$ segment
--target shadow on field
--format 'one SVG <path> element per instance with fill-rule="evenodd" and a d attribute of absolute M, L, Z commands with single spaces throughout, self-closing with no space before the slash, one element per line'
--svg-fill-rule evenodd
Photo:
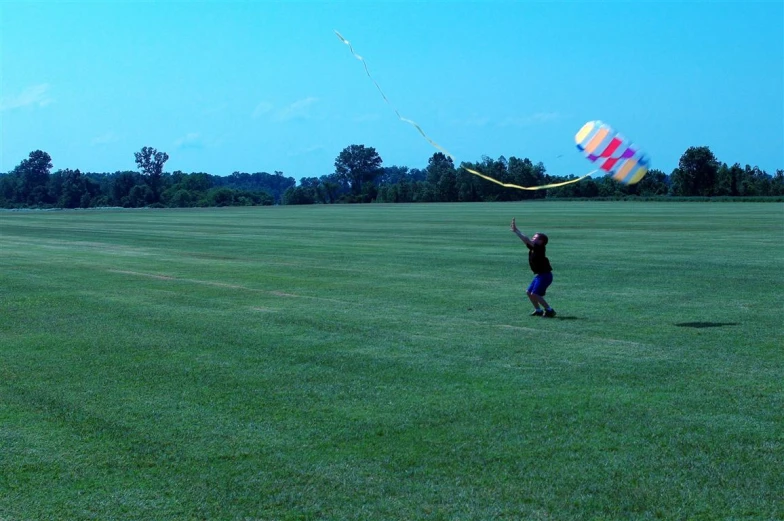
<path fill-rule="evenodd" d="M 582 320 L 583 318 L 575 316 L 566 316 L 556 315 L 554 318 L 557 320 Z"/>
<path fill-rule="evenodd" d="M 735 326 L 740 325 L 740 323 L 734 322 L 684 322 L 674 324 L 679 327 L 700 328 L 722 327 L 725 326 Z"/>

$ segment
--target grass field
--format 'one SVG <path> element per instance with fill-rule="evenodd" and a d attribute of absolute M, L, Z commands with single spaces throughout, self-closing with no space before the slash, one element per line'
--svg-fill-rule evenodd
<path fill-rule="evenodd" d="M 784 519 L 784 204 L 732 203 L 537 202 L 533 203 L 380 205 L 0 213 L 0 520 L 362 519 L 558 519 Z M 554 320 L 533 317 L 524 291 L 531 279 L 525 245 L 508 230 L 513 216 L 524 233 L 547 232 L 555 279 L 546 296 L 559 314 Z"/>

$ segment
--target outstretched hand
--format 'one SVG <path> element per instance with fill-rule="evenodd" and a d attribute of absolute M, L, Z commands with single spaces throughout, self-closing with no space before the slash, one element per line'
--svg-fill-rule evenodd
<path fill-rule="evenodd" d="M 511 224 L 510 229 L 514 232 L 518 231 L 517 230 L 516 223 L 516 218 L 513 218 Z"/>

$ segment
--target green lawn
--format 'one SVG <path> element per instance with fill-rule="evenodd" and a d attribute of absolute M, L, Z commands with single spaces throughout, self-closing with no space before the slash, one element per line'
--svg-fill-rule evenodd
<path fill-rule="evenodd" d="M 333 519 L 559 519 L 784 519 L 784 205 L 776 203 L 531 202 L 527 203 L 380 205 L 0 213 L 0 520 Z M 508 228 L 513 216 L 524 233 L 547 232 L 555 279 L 546 296 L 559 314 L 555 319 L 534 318 L 524 291 L 531 279 L 525 246 Z"/>

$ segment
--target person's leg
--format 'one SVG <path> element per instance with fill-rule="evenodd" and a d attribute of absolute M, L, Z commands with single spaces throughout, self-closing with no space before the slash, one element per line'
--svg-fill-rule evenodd
<path fill-rule="evenodd" d="M 543 314 L 546 317 L 555 317 L 555 311 L 547 302 L 544 298 L 547 289 L 552 282 L 553 278 L 552 273 L 548 273 L 546 274 L 537 275 L 537 284 L 533 291 L 531 296 L 537 300 L 537 304 L 545 308 Z"/>
<path fill-rule="evenodd" d="M 536 275 L 529 286 L 527 290 L 527 295 L 533 306 L 535 310 L 531 314 L 531 316 L 543 316 L 545 311 L 541 309 L 540 305 L 539 297 L 536 293 L 540 282 L 540 276 Z"/>
<path fill-rule="evenodd" d="M 543 297 L 539 295 L 533 294 L 532 296 L 531 294 L 532 300 L 537 300 L 537 308 L 540 304 L 545 310 L 550 309 L 551 309 L 549 305 Z"/>
<path fill-rule="evenodd" d="M 530 314 L 533 316 L 543 316 L 544 312 L 543 309 L 541 309 L 538 297 L 529 291 L 528 294 L 529 299 L 533 305 L 535 310 Z"/>

